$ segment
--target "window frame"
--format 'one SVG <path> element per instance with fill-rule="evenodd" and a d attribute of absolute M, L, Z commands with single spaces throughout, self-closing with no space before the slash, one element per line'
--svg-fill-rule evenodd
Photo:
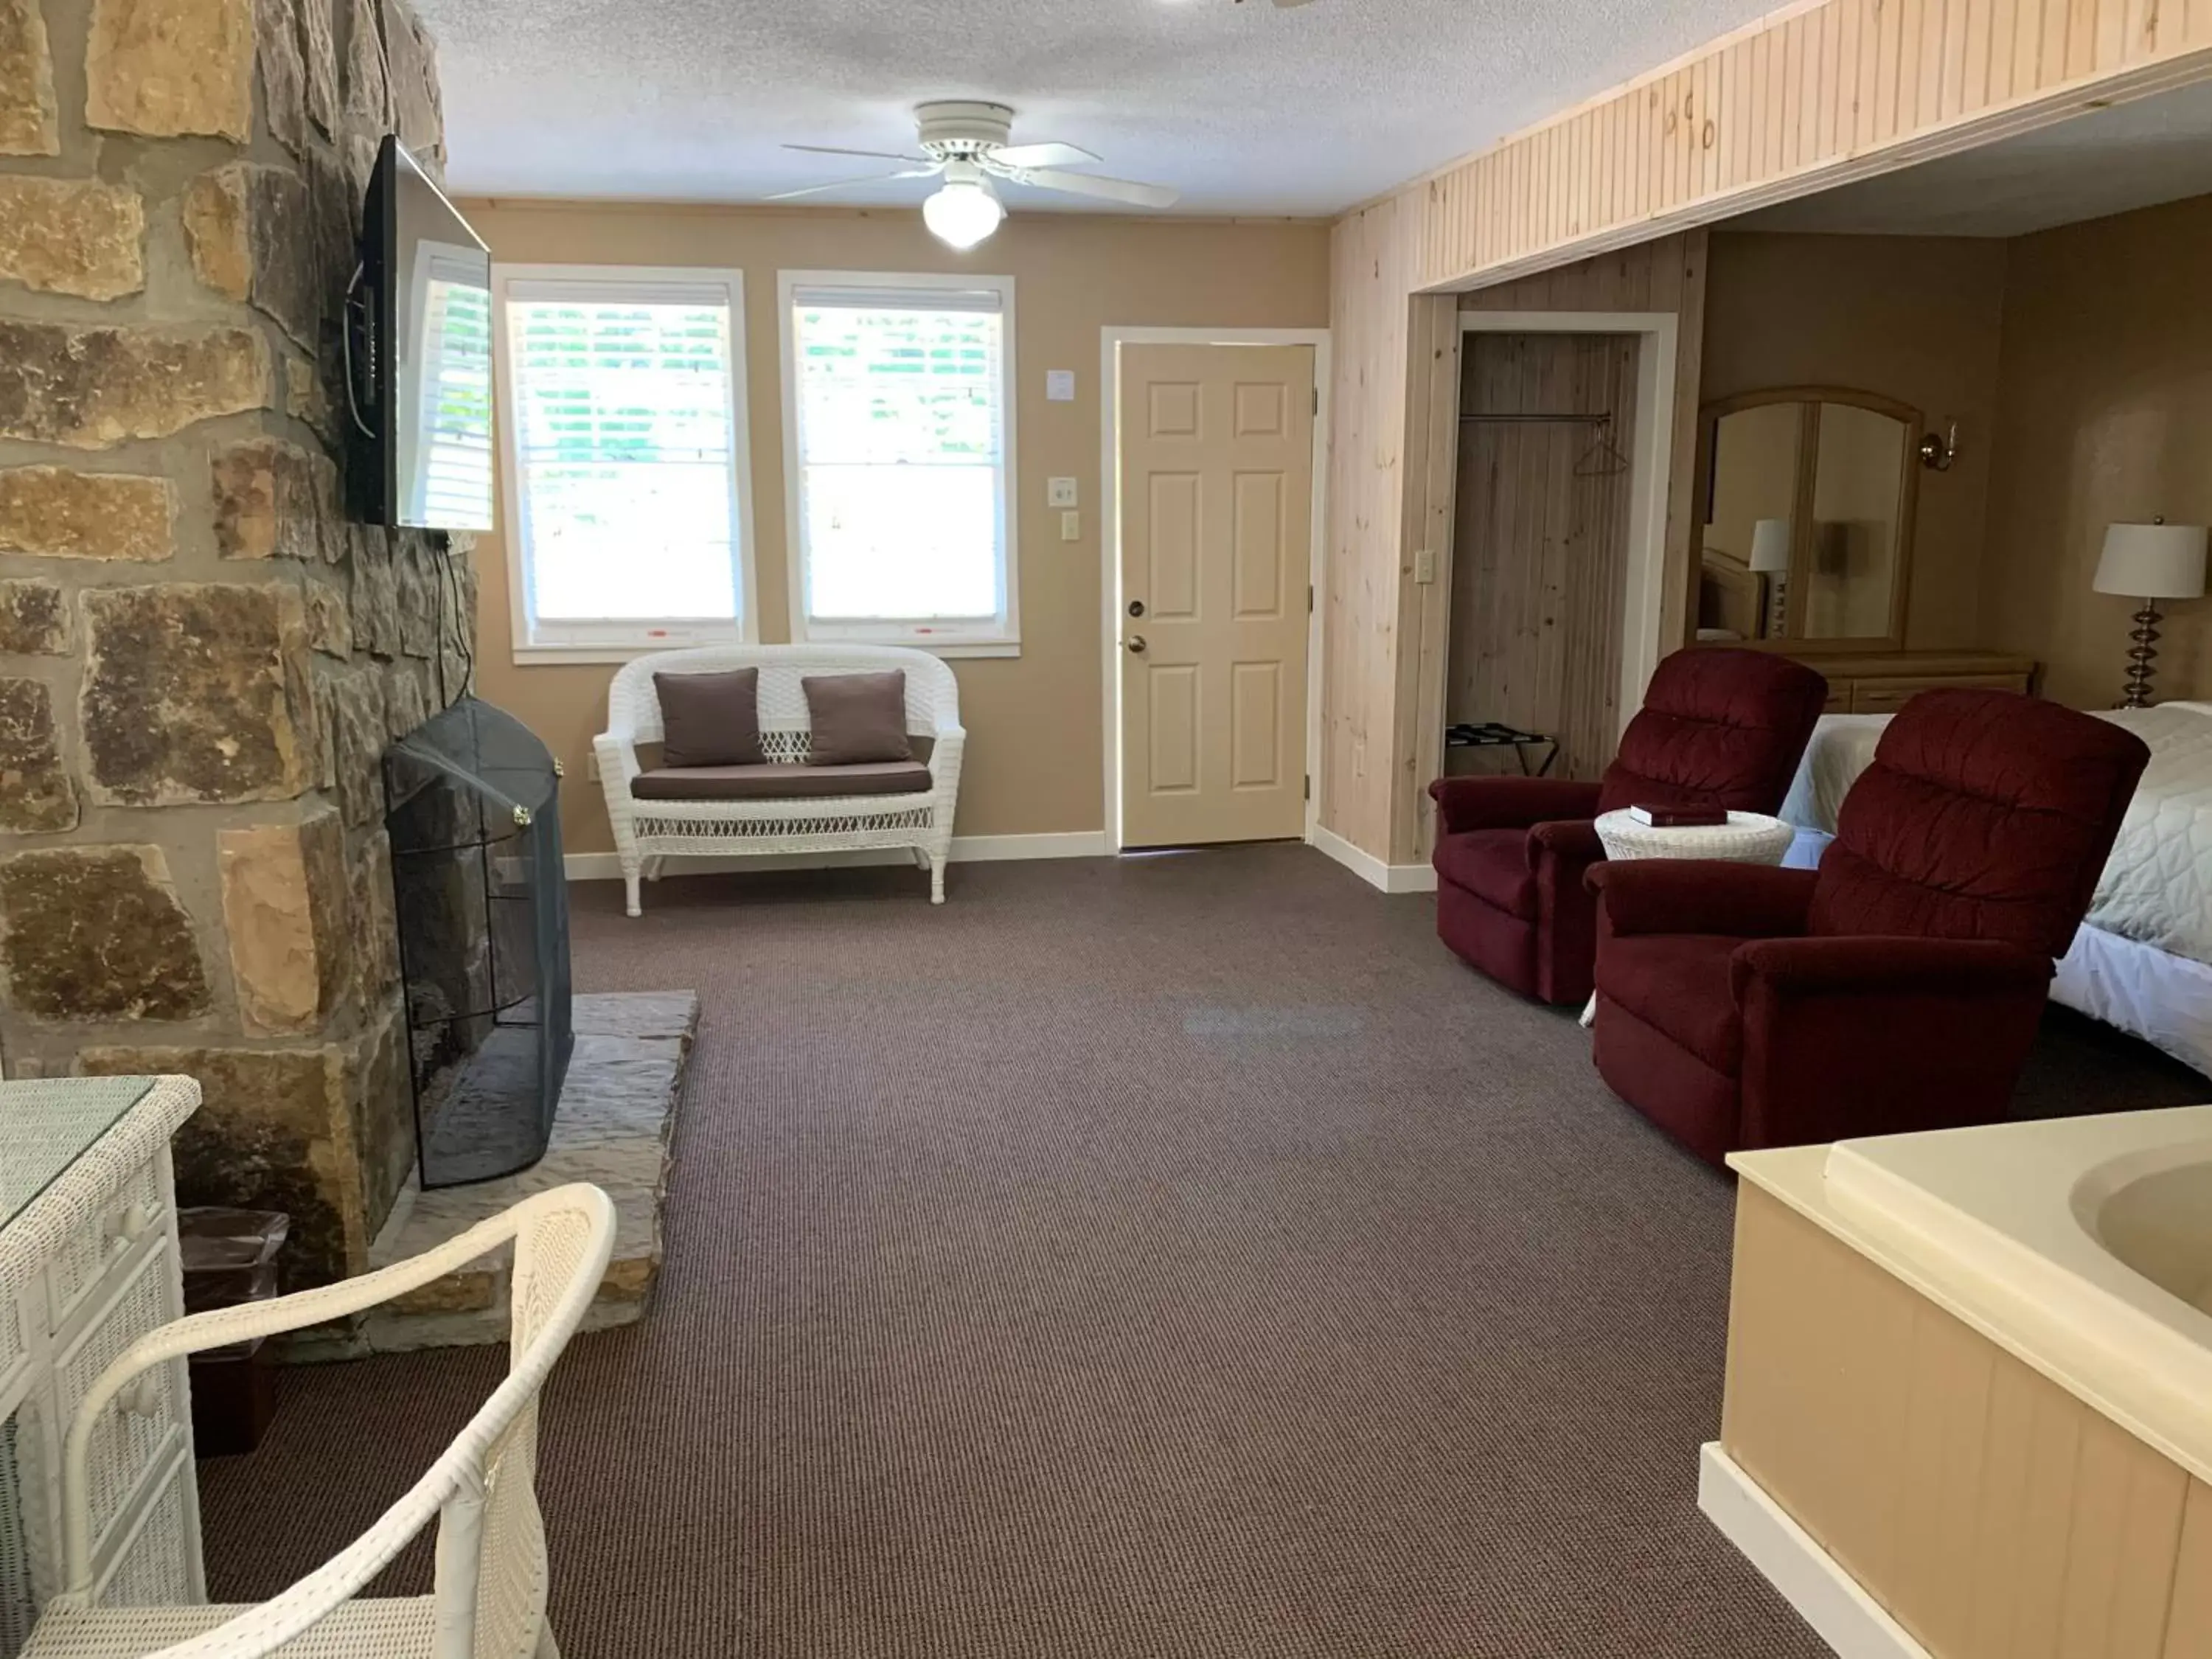
<path fill-rule="evenodd" d="M 509 588 L 513 659 L 515 663 L 621 663 L 660 650 L 701 645 L 757 643 L 760 635 L 748 390 L 744 273 L 738 268 L 564 263 L 494 263 L 492 268 L 494 373 L 501 526 Z M 635 619 L 556 626 L 567 638 L 546 638 L 532 615 L 520 435 L 507 311 L 514 283 L 569 283 L 586 287 L 636 289 L 722 288 L 727 297 L 732 520 L 739 617 L 728 625 L 701 622 L 697 618 Z"/>
<path fill-rule="evenodd" d="M 892 644 L 925 650 L 946 658 L 1018 657 L 1021 653 L 1018 589 L 1020 502 L 1017 447 L 1018 396 L 1016 284 L 1012 276 L 960 272 L 901 272 L 835 270 L 784 270 L 777 275 L 790 638 L 798 642 Z M 914 619 L 814 625 L 807 615 L 808 552 L 802 486 L 794 305 L 802 289 L 904 294 L 933 291 L 996 294 L 1001 331 L 1000 374 L 1000 584 L 1004 600 L 1001 615 L 983 623 Z"/>

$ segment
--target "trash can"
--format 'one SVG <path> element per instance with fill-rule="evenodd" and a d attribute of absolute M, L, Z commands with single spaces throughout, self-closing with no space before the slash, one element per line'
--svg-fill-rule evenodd
<path fill-rule="evenodd" d="M 181 1208 L 178 1215 L 185 1305 L 188 1314 L 233 1307 L 278 1296 L 277 1255 L 289 1233 L 289 1216 L 281 1212 L 213 1207 Z M 262 1338 L 191 1355 L 189 1364 L 195 1452 L 201 1456 L 235 1455 L 254 1450 L 275 1412 L 275 1373 Z"/>

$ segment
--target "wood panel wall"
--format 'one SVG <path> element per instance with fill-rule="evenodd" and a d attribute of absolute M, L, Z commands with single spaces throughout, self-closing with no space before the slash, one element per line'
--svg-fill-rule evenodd
<path fill-rule="evenodd" d="M 1449 514 L 1450 464 L 1432 465 L 1431 441 L 1443 441 L 1426 408 L 1439 384 L 1455 398 L 1448 376 L 1457 372 L 1457 337 L 1452 299 L 1413 295 L 1413 216 L 1394 199 L 1348 216 L 1333 229 L 1330 306 L 1333 341 L 1332 428 L 1323 636 L 1322 746 L 1320 819 L 1322 827 L 1376 856 L 1389 856 L 1395 799 L 1411 784 L 1411 750 L 1399 750 L 1401 732 L 1412 732 L 1413 696 L 1400 697 L 1400 682 L 1419 665 L 1418 624 L 1404 631 L 1405 588 L 1413 585 L 1407 529 Z"/>
<path fill-rule="evenodd" d="M 1347 214 L 1334 228 L 1332 304 L 1336 349 L 1321 823 L 1388 863 L 1413 863 L 1422 846 L 1427 689 L 1441 693 L 1444 605 L 1409 592 L 1411 555 L 1450 520 L 1450 494 L 1431 410 L 1450 351 L 1419 295 L 1488 287 L 2060 120 L 2087 108 L 2212 76 L 2212 0 L 1820 0 L 1777 12 L 1657 70 Z M 1662 641 L 1681 638 L 1682 600 L 1671 582 Z"/>
<path fill-rule="evenodd" d="M 1425 288 L 1489 280 L 1686 224 L 1699 223 L 2056 120 L 2088 106 L 2202 77 L 2212 65 L 2212 0 L 1826 0 L 1779 11 L 1639 79 L 1405 188 L 1419 203 L 1416 285 Z"/>
<path fill-rule="evenodd" d="M 1723 1447 L 1905 1628 L 1942 1659 L 2052 1659 L 2081 1654 L 2115 1659 L 2212 1659 L 2212 1488 L 1771 1196 L 1746 1183 L 1740 1191 Z"/>
<path fill-rule="evenodd" d="M 1615 744 L 1632 470 L 1625 444 L 1634 426 L 1638 342 L 1632 336 L 1476 333 L 1465 337 L 1458 435 L 1457 497 L 1450 574 L 1449 643 L 1443 714 L 1443 722 L 1498 720 L 1553 736 L 1558 748 L 1550 772 L 1559 778 L 1596 779 L 1612 757 Z M 1510 750 L 1446 750 L 1445 773 L 1516 770 Z"/>

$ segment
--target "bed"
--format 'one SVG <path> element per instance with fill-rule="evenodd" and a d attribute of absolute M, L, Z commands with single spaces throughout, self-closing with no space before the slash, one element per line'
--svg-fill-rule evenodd
<path fill-rule="evenodd" d="M 2086 921 L 2053 980 L 2052 996 L 2059 1002 L 2139 1037 L 2212 1076 L 2212 703 L 2179 702 L 2144 708 L 2100 712 L 2142 737 L 2153 755 L 2124 822 Z M 1852 782 L 1869 763 L 1888 715 L 1822 715 L 1779 814 L 1797 831 L 1785 863 L 1814 867 L 1833 834 L 1838 808 Z"/>

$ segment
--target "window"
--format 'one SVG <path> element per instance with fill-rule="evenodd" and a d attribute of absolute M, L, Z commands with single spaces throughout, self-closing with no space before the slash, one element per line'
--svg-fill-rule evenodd
<path fill-rule="evenodd" d="M 793 623 L 796 639 L 890 641 L 969 654 L 1014 654 L 1018 640 L 1012 488 L 1012 283 L 1011 278 L 785 272 L 781 282 L 785 362 L 787 492 L 793 562 Z"/>
<path fill-rule="evenodd" d="M 664 646 L 754 638 L 745 422 L 738 392 L 744 378 L 742 280 L 736 271 L 585 267 L 501 267 L 495 285 L 517 658 L 617 657 Z"/>

